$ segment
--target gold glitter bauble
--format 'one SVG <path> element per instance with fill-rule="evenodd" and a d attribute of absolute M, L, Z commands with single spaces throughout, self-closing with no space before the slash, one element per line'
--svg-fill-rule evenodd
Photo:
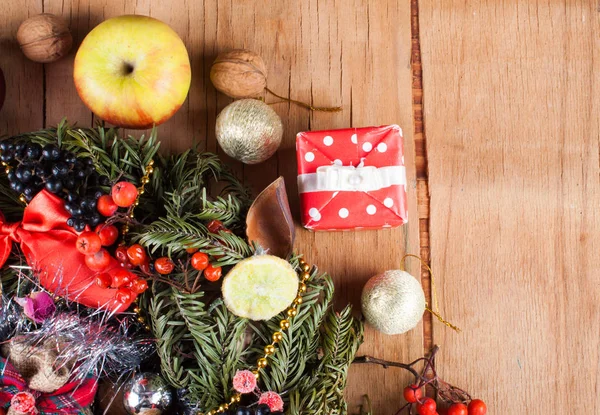
<path fill-rule="evenodd" d="M 216 137 L 221 147 L 230 157 L 247 164 L 255 164 L 263 162 L 272 156 L 277 150 L 281 143 L 283 132 L 283 126 L 281 120 L 275 111 L 262 101 L 251 99 L 243 99 L 232 103 L 223 109 L 217 118 L 216 125 Z"/>

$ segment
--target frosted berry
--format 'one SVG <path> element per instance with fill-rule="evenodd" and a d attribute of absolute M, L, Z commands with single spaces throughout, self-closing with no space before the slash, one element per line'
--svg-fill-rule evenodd
<path fill-rule="evenodd" d="M 262 394 L 261 395 L 258 402 L 260 404 L 264 404 L 268 405 L 269 409 L 272 411 L 283 411 L 283 401 L 279 394 L 273 391 L 269 391 Z"/>
<path fill-rule="evenodd" d="M 233 379 L 233 386 L 236 391 L 244 394 L 249 393 L 255 390 L 257 386 L 257 380 L 255 375 L 249 370 L 238 370 Z"/>

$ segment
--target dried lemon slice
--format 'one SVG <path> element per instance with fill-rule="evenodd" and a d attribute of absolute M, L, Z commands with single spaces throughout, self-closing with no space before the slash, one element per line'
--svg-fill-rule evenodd
<path fill-rule="evenodd" d="M 271 255 L 260 255 L 248 258 L 240 262 L 225 276 L 222 286 L 222 295 L 227 308 L 235 315 L 253 320 L 267 320 L 277 315 L 292 303 L 297 294 L 298 286 L 298 278 L 295 271 L 287 261 Z"/>

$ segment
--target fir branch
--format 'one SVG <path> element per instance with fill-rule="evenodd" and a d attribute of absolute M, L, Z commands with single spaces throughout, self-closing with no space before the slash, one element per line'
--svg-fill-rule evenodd
<path fill-rule="evenodd" d="M 317 351 L 321 334 L 321 326 L 326 314 L 332 305 L 333 291 L 333 282 L 327 274 L 320 275 L 315 267 L 308 283 L 308 290 L 304 296 L 302 305 L 298 309 L 300 313 L 292 320 L 292 324 L 289 330 L 285 332 L 284 339 L 278 346 L 277 351 L 272 357 L 269 368 L 262 377 L 266 389 L 281 392 L 295 388 L 305 374 L 307 367 L 315 365 L 318 360 Z M 286 316 L 282 313 L 267 324 L 268 329 L 265 334 L 261 328 L 255 327 L 258 335 L 252 343 L 262 345 L 269 341 L 271 333 L 279 328 L 279 321 Z M 257 347 L 253 349 L 257 359 L 263 353 L 261 347 Z"/>
<path fill-rule="evenodd" d="M 181 350 L 180 344 L 189 338 L 188 328 L 181 322 L 182 318 L 177 307 L 175 307 L 175 291 L 172 287 L 161 284 L 153 284 L 152 291 L 152 297 L 147 305 L 148 313 L 151 323 L 152 330 L 157 342 L 157 353 L 160 359 L 162 373 L 171 385 L 178 388 L 184 388 L 190 383 L 190 375 L 184 366 L 185 355 L 180 354 Z M 191 294 L 199 299 L 202 297 L 202 293 Z"/>
<path fill-rule="evenodd" d="M 288 414 L 343 414 L 347 413 L 347 405 L 343 396 L 349 368 L 363 338 L 363 328 L 362 323 L 352 317 L 351 307 L 347 306 L 343 311 L 337 313 L 330 309 L 322 328 L 321 348 L 323 356 L 319 364 L 314 370 L 311 376 L 305 376 L 298 388 L 291 392 Z"/>
<path fill-rule="evenodd" d="M 143 227 L 141 232 L 134 235 L 134 239 L 149 249 L 153 254 L 159 250 L 163 250 L 170 256 L 174 253 L 181 252 L 190 247 L 198 248 L 212 257 L 220 258 L 214 263 L 220 266 L 232 265 L 253 254 L 252 248 L 244 239 L 234 234 L 222 231 L 217 234 L 209 232 L 205 225 L 198 219 L 198 215 L 186 214 L 182 217 L 178 217 L 170 215 L 160 218 L 149 225 Z"/>

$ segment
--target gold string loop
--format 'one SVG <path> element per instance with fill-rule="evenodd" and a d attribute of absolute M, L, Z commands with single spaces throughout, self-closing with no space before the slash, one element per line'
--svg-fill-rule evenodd
<path fill-rule="evenodd" d="M 402 258 L 400 262 L 400 266 L 401 270 L 405 270 L 404 267 L 405 259 L 409 257 L 415 258 L 419 260 L 423 266 L 427 269 L 430 275 L 433 307 L 432 309 L 426 302 L 426 310 L 430 312 L 434 316 L 443 324 L 457 332 L 461 332 L 461 329 L 454 325 L 449 322 L 442 317 L 440 313 L 435 284 L 434 274 L 430 266 L 420 257 L 416 255 L 412 254 L 405 254 Z"/>
<path fill-rule="evenodd" d="M 288 102 L 294 103 L 308 109 L 313 111 L 330 112 L 338 112 L 342 110 L 342 106 L 334 107 L 316 107 L 306 103 L 296 100 L 289 98 L 284 97 L 277 94 L 268 88 L 266 86 L 265 89 L 266 91 L 271 94 L 278 98 Z"/>

